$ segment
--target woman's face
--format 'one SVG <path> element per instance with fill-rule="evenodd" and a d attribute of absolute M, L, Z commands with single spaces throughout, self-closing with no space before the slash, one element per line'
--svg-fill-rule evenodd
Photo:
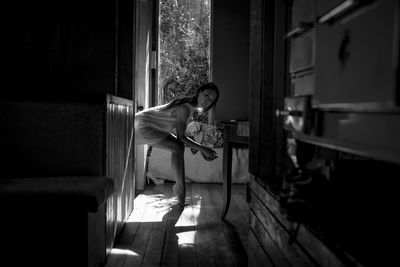
<path fill-rule="evenodd" d="M 210 89 L 206 89 L 199 93 L 198 100 L 198 107 L 204 109 L 208 108 L 211 104 L 213 104 L 217 96 L 217 94 L 214 90 Z"/>

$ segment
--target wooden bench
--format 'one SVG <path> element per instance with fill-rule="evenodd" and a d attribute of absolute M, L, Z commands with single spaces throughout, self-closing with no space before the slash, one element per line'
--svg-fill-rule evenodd
<path fill-rule="evenodd" d="M 0 252 L 2 262 L 9 262 L 10 266 L 75 266 L 104 266 L 106 259 L 106 201 L 112 194 L 114 190 L 114 184 L 112 179 L 105 177 L 57 177 L 35 178 L 0 179 L 0 207 L 1 215 L 0 230 L 2 248 Z"/>

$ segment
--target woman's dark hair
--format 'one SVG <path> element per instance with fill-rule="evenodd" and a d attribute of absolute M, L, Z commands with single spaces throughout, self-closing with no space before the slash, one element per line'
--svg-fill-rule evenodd
<path fill-rule="evenodd" d="M 179 98 L 172 101 L 163 108 L 163 109 L 167 109 L 175 107 L 182 104 L 188 103 L 192 105 L 192 106 L 196 106 L 198 103 L 198 97 L 200 93 L 201 92 L 208 89 L 212 90 L 216 92 L 216 97 L 212 103 L 205 109 L 201 111 L 203 113 L 208 111 L 211 107 L 215 106 L 217 101 L 218 101 L 219 95 L 219 90 L 217 86 L 213 83 L 209 82 L 204 84 L 199 87 L 194 95 L 182 98 Z"/>

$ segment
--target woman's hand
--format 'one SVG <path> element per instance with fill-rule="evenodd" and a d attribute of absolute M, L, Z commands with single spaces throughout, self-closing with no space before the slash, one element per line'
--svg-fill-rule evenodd
<path fill-rule="evenodd" d="M 203 147 L 202 151 L 201 151 L 204 157 L 207 161 L 211 161 L 217 158 L 218 157 L 216 151 L 215 151 L 212 149 L 208 147 L 204 146 Z"/>

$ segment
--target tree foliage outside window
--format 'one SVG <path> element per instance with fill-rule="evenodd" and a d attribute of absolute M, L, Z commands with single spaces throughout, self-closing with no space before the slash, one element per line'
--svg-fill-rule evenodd
<path fill-rule="evenodd" d="M 194 94 L 196 89 L 202 84 L 209 81 L 209 75 L 210 15 L 210 0 L 160 0 L 159 43 L 159 103 L 166 103 L 178 98 Z M 205 120 L 204 115 L 199 120 Z"/>

